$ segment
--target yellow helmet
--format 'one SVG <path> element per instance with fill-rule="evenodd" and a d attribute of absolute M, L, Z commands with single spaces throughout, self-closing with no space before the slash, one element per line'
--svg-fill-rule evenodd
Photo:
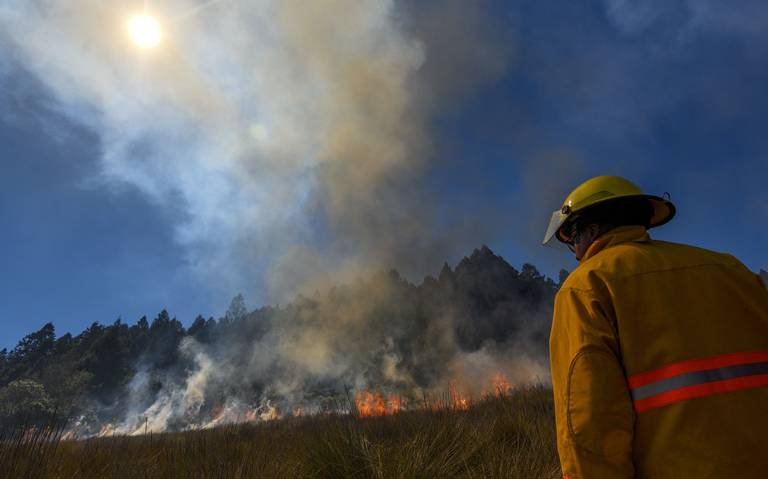
<path fill-rule="evenodd" d="M 624 178 L 616 176 L 598 176 L 584 182 L 574 189 L 566 198 L 561 208 L 553 213 L 542 244 L 550 245 L 554 238 L 564 243 L 569 242 L 569 236 L 565 230 L 572 220 L 587 209 L 598 204 L 604 204 L 618 199 L 641 198 L 647 200 L 653 209 L 653 213 L 648 224 L 649 228 L 659 226 L 671 220 L 675 214 L 675 207 L 671 202 L 661 197 L 644 194 L 635 184 Z"/>

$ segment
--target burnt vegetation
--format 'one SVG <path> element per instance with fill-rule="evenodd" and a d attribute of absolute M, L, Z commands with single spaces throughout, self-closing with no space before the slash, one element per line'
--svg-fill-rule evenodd
<path fill-rule="evenodd" d="M 315 413 L 332 411 L 341 399 L 349 398 L 350 388 L 361 386 L 402 393 L 406 399 L 423 400 L 424 392 L 443 388 L 451 378 L 446 366 L 463 355 L 486 350 L 497 356 L 524 355 L 546 362 L 546 342 L 557 283 L 539 273 L 533 265 L 524 264 L 520 272 L 484 246 L 452 268 L 446 264 L 437 277 L 428 277 L 416 286 L 392 270 L 309 297 L 300 296 L 288 305 L 263 307 L 249 312 L 241 295 L 234 298 L 225 316 L 217 319 L 199 316 L 187 327 L 163 309 L 151 322 L 144 316 L 131 326 L 119 319 L 108 325 L 94 323 L 76 336 L 68 333 L 57 337 L 52 322 L 23 338 L 12 351 L 0 350 L 0 420 L 4 427 L 47 424 L 52 420 L 83 424 L 82 437 L 97 433 L 96 426 L 121 421 L 131 414 L 138 415 L 170 392 L 182 387 L 193 372 L 199 371 L 201 353 L 212 366 L 192 411 L 187 402 L 178 414 L 170 414 L 160 431 L 177 431 L 202 427 L 201 417 L 209 418 L 217 408 L 234 401 L 255 407 L 267 397 L 287 415 L 298 404 Z M 322 369 L 303 363 L 302 346 L 319 340 L 323 343 Z M 215 437 L 199 433 L 185 447 L 194 447 L 195 441 Z M 147 427 L 147 418 L 136 417 L 135 425 Z M 176 444 L 172 435 L 161 439 L 168 445 Z M 470 427 L 458 419 L 449 427 Z M 288 432 L 312 425 L 286 426 Z M 72 452 L 91 446 L 69 446 Z M 276 351 L 276 343 L 291 345 Z M 249 429 L 242 429 L 238 434 L 255 434 Z M 484 410 L 502 406 L 484 405 Z M 383 449 L 365 454 L 383 454 Z"/>

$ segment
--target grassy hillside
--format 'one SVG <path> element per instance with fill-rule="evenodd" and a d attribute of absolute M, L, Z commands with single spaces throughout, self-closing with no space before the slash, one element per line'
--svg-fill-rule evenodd
<path fill-rule="evenodd" d="M 50 430 L 46 439 L 41 433 L 0 439 L 0 469 L 4 477 L 89 478 L 249 478 L 259 477 L 352 478 L 559 478 L 550 389 L 533 387 L 507 395 L 488 397 L 463 410 L 447 407 L 405 412 L 381 417 L 359 417 L 352 415 L 332 415 L 291 418 L 262 423 L 227 426 L 215 429 L 134 437 L 112 437 L 73 441 L 50 440 L 58 434 Z"/>
<path fill-rule="evenodd" d="M 97 433 L 105 424 L 122 425 L 122 432 L 134 432 L 140 425 L 133 422 L 144 416 L 154 432 L 185 430 L 209 424 L 220 408 L 255 410 L 270 405 L 287 412 L 297 407 L 320 409 L 342 397 L 350 386 L 401 395 L 414 391 L 437 391 L 455 381 L 476 395 L 490 385 L 491 375 L 499 372 L 518 384 L 544 377 L 553 304 L 558 285 L 527 263 L 519 271 L 484 246 L 459 262 L 453 270 L 446 264 L 436 277 L 427 277 L 419 284 L 411 283 L 395 271 L 381 272 L 307 296 L 298 296 L 283 306 L 267 306 L 248 312 L 242 295 L 235 296 L 224 317 L 217 320 L 199 317 L 187 328 L 163 309 L 152 322 L 145 317 L 131 325 L 119 319 L 110 325 L 94 323 L 79 334 L 58 335 L 52 322 L 21 339 L 12 351 L 0 350 L 0 424 L 27 423 L 33 418 L 57 413 L 61 417 L 79 417 L 82 431 Z M 489 377 L 474 377 L 478 367 Z"/>

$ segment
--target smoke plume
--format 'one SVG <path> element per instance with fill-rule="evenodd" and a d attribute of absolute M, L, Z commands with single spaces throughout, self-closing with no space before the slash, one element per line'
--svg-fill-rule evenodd
<path fill-rule="evenodd" d="M 209 427 L 230 422 L 269 420 L 284 416 L 333 412 L 386 413 L 440 403 L 463 408 L 473 399 L 530 383 L 547 381 L 546 345 L 556 284 L 539 274 L 530 264 L 518 271 L 485 247 L 462 260 L 453 270 L 446 265 L 437 277 L 427 277 L 420 285 L 413 285 L 393 270 L 307 297 L 301 296 L 280 308 L 266 307 L 248 313 L 241 296 L 235 298 L 226 316 L 218 320 L 198 318 L 186 331 L 163 313 L 150 325 L 114 325 L 116 349 L 122 341 L 133 343 L 135 370 L 126 386 L 93 398 L 71 430 L 73 434 L 138 434 L 146 432 Z"/>
<path fill-rule="evenodd" d="M 120 3 L 85 0 L 13 0 L 0 5 L 0 47 L 45 87 L 49 108 L 96 133 L 101 145 L 101 160 L 91 182 L 102 188 L 135 187 L 175 217 L 175 235 L 197 277 L 226 297 L 239 290 L 261 301 L 285 300 L 296 291 L 327 282 L 328 274 L 345 279 L 383 265 L 396 266 L 409 273 L 424 273 L 444 253 L 431 235 L 433 212 L 417 181 L 432 153 L 428 121 L 442 108 L 452 108 L 475 87 L 504 70 L 505 50 L 491 43 L 492 27 L 476 32 L 485 20 L 481 4 L 429 2 L 397 3 L 391 0 L 260 1 L 226 1 L 207 4 L 183 0 Z M 157 49 L 143 50 L 131 43 L 126 26 L 131 16 L 146 11 L 158 19 L 163 37 Z M 452 46 L 461 37 L 466 49 L 455 52 Z"/>
<path fill-rule="evenodd" d="M 106 432 L 141 432 L 209 426 L 228 421 L 271 418 L 296 406 L 318 411 L 338 400 L 339 391 L 378 388 L 414 399 L 425 392 L 451 388 L 480 391 L 492 374 L 501 372 L 516 384 L 545 376 L 539 345 L 552 286 L 529 271 L 517 272 L 484 249 L 456 275 L 449 269 L 416 287 L 398 275 L 369 273 L 395 266 L 408 275 L 423 274 L 456 253 L 454 244 L 435 236 L 436 210 L 419 181 L 434 156 L 431 122 L 438 113 L 458 107 L 479 86 L 504 73 L 509 52 L 480 2 L 396 2 L 392 0 L 277 0 L 198 2 L 175 0 L 116 4 L 97 0 L 9 0 L 0 5 L 0 47 L 45 88 L 47 107 L 93 132 L 101 143 L 99 169 L 90 180 L 99 188 L 136 188 L 175 218 L 175 237 L 200 280 L 227 295 L 239 290 L 258 301 L 285 301 L 304 293 L 287 306 L 234 315 L 219 326 L 197 322 L 180 341 L 147 346 L 135 363 L 126 394 L 98 408 L 99 421 L 110 419 Z M 125 27 L 132 15 L 149 12 L 163 28 L 159 47 L 141 51 L 131 41 Z M 501 278 L 470 287 L 473 265 L 486 261 Z M 158 360 L 170 347 L 173 361 Z"/>

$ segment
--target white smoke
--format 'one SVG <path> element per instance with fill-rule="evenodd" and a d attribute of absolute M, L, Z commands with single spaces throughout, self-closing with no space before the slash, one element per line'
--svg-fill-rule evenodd
<path fill-rule="evenodd" d="M 290 296 L 299 288 L 311 291 L 330 284 L 347 282 L 370 269 L 422 262 L 432 254 L 443 260 L 445 251 L 433 246 L 429 203 L 413 186 L 430 154 L 429 118 L 440 105 L 455 103 L 479 83 L 502 72 L 506 61 L 484 42 L 488 31 L 473 2 L 423 2 L 420 22 L 394 0 L 236 0 L 210 3 L 206 8 L 191 0 L 149 1 L 146 10 L 162 25 L 162 40 L 156 49 L 142 50 L 132 43 L 126 27 L 132 16 L 145 12 L 144 1 L 120 3 L 97 0 L 5 0 L 0 6 L 0 48 L 46 88 L 48 107 L 91 130 L 101 142 L 100 168 L 90 182 L 100 188 L 135 187 L 174 217 L 175 237 L 198 277 L 225 296 L 239 290 L 257 302 Z M 385 288 L 371 288 L 372 294 L 321 317 L 296 318 L 295 323 L 280 325 L 247 351 L 247 378 L 270 378 L 261 398 L 224 397 L 219 404 L 206 403 L 207 389 L 237 382 L 224 351 L 207 351 L 187 338 L 180 351 L 190 369 L 161 381 L 161 391 L 152 391 L 158 379 L 139 369 L 130 385 L 123 422 L 109 426 L 109 431 L 128 434 L 212 425 L 239 420 L 249 413 L 265 420 L 278 415 L 269 395 L 302 401 L 303 387 L 315 381 L 348 381 L 356 388 L 368 387 L 373 378 L 410 388 L 416 382 L 403 367 L 404 359 L 390 326 L 360 319 L 376 316 L 376 307 L 396 301 Z M 446 354 L 456 350 L 455 337 L 439 339 Z M 379 329 L 383 342 L 372 349 L 372 327 Z M 381 357 L 364 364 L 357 358 Z"/>
<path fill-rule="evenodd" d="M 178 382 L 180 378 L 170 374 L 163 378 L 161 389 L 156 393 L 151 392 L 151 383 L 153 379 L 148 371 L 139 369 L 127 387 L 128 396 L 124 410 L 120 413 L 121 422 L 103 424 L 98 431 L 93 429 L 93 425 L 81 419 L 70 426 L 72 436 L 109 435 L 137 435 L 174 429 L 188 430 L 213 427 L 224 424 L 258 420 L 265 421 L 279 418 L 280 414 L 269 398 L 263 398 L 256 404 L 249 404 L 237 398 L 228 397 L 212 410 L 201 414 L 202 407 L 211 405 L 206 403 L 206 392 L 212 383 L 233 372 L 226 370 L 226 362 L 215 362 L 199 343 L 189 337 L 185 337 L 178 348 L 182 358 L 191 361 L 190 369 L 181 376 L 182 382 Z M 155 400 L 147 405 L 147 397 Z"/>
<path fill-rule="evenodd" d="M 123 422 L 111 425 L 102 433 L 117 434 L 141 434 L 151 431 L 166 431 L 173 422 L 184 423 L 187 428 L 202 427 L 196 420 L 205 401 L 206 388 L 217 368 L 213 361 L 200 347 L 194 339 L 187 337 L 181 343 L 179 349 L 182 357 L 191 360 L 193 365 L 184 380 L 184 384 L 177 384 L 172 380 L 166 380 L 152 403 L 147 406 L 146 399 L 153 396 L 150 390 L 151 376 L 145 369 L 137 371 L 127 388 L 128 398 Z"/>
<path fill-rule="evenodd" d="M 96 181 L 106 188 L 127 184 L 142 191 L 158 205 L 176 213 L 175 237 L 189 254 L 190 264 L 208 283 L 229 294 L 263 274 L 269 263 L 263 259 L 279 257 L 289 247 L 309 243 L 318 235 L 318 221 L 354 222 L 360 208 L 371 209 L 378 185 L 394 175 L 408 175 L 419 167 L 412 151 L 424 140 L 422 118 L 412 110 L 412 77 L 423 61 L 421 43 L 405 34 L 392 0 L 329 0 L 321 2 L 290 0 L 226 1 L 196 10 L 200 2 L 177 0 L 148 2 L 148 11 L 159 20 L 164 35 L 157 49 L 141 50 L 131 43 L 126 27 L 131 16 L 144 10 L 143 2 L 116 3 L 97 0 L 7 0 L 0 5 L 0 46 L 48 89 L 52 108 L 99 134 L 102 154 Z"/>

